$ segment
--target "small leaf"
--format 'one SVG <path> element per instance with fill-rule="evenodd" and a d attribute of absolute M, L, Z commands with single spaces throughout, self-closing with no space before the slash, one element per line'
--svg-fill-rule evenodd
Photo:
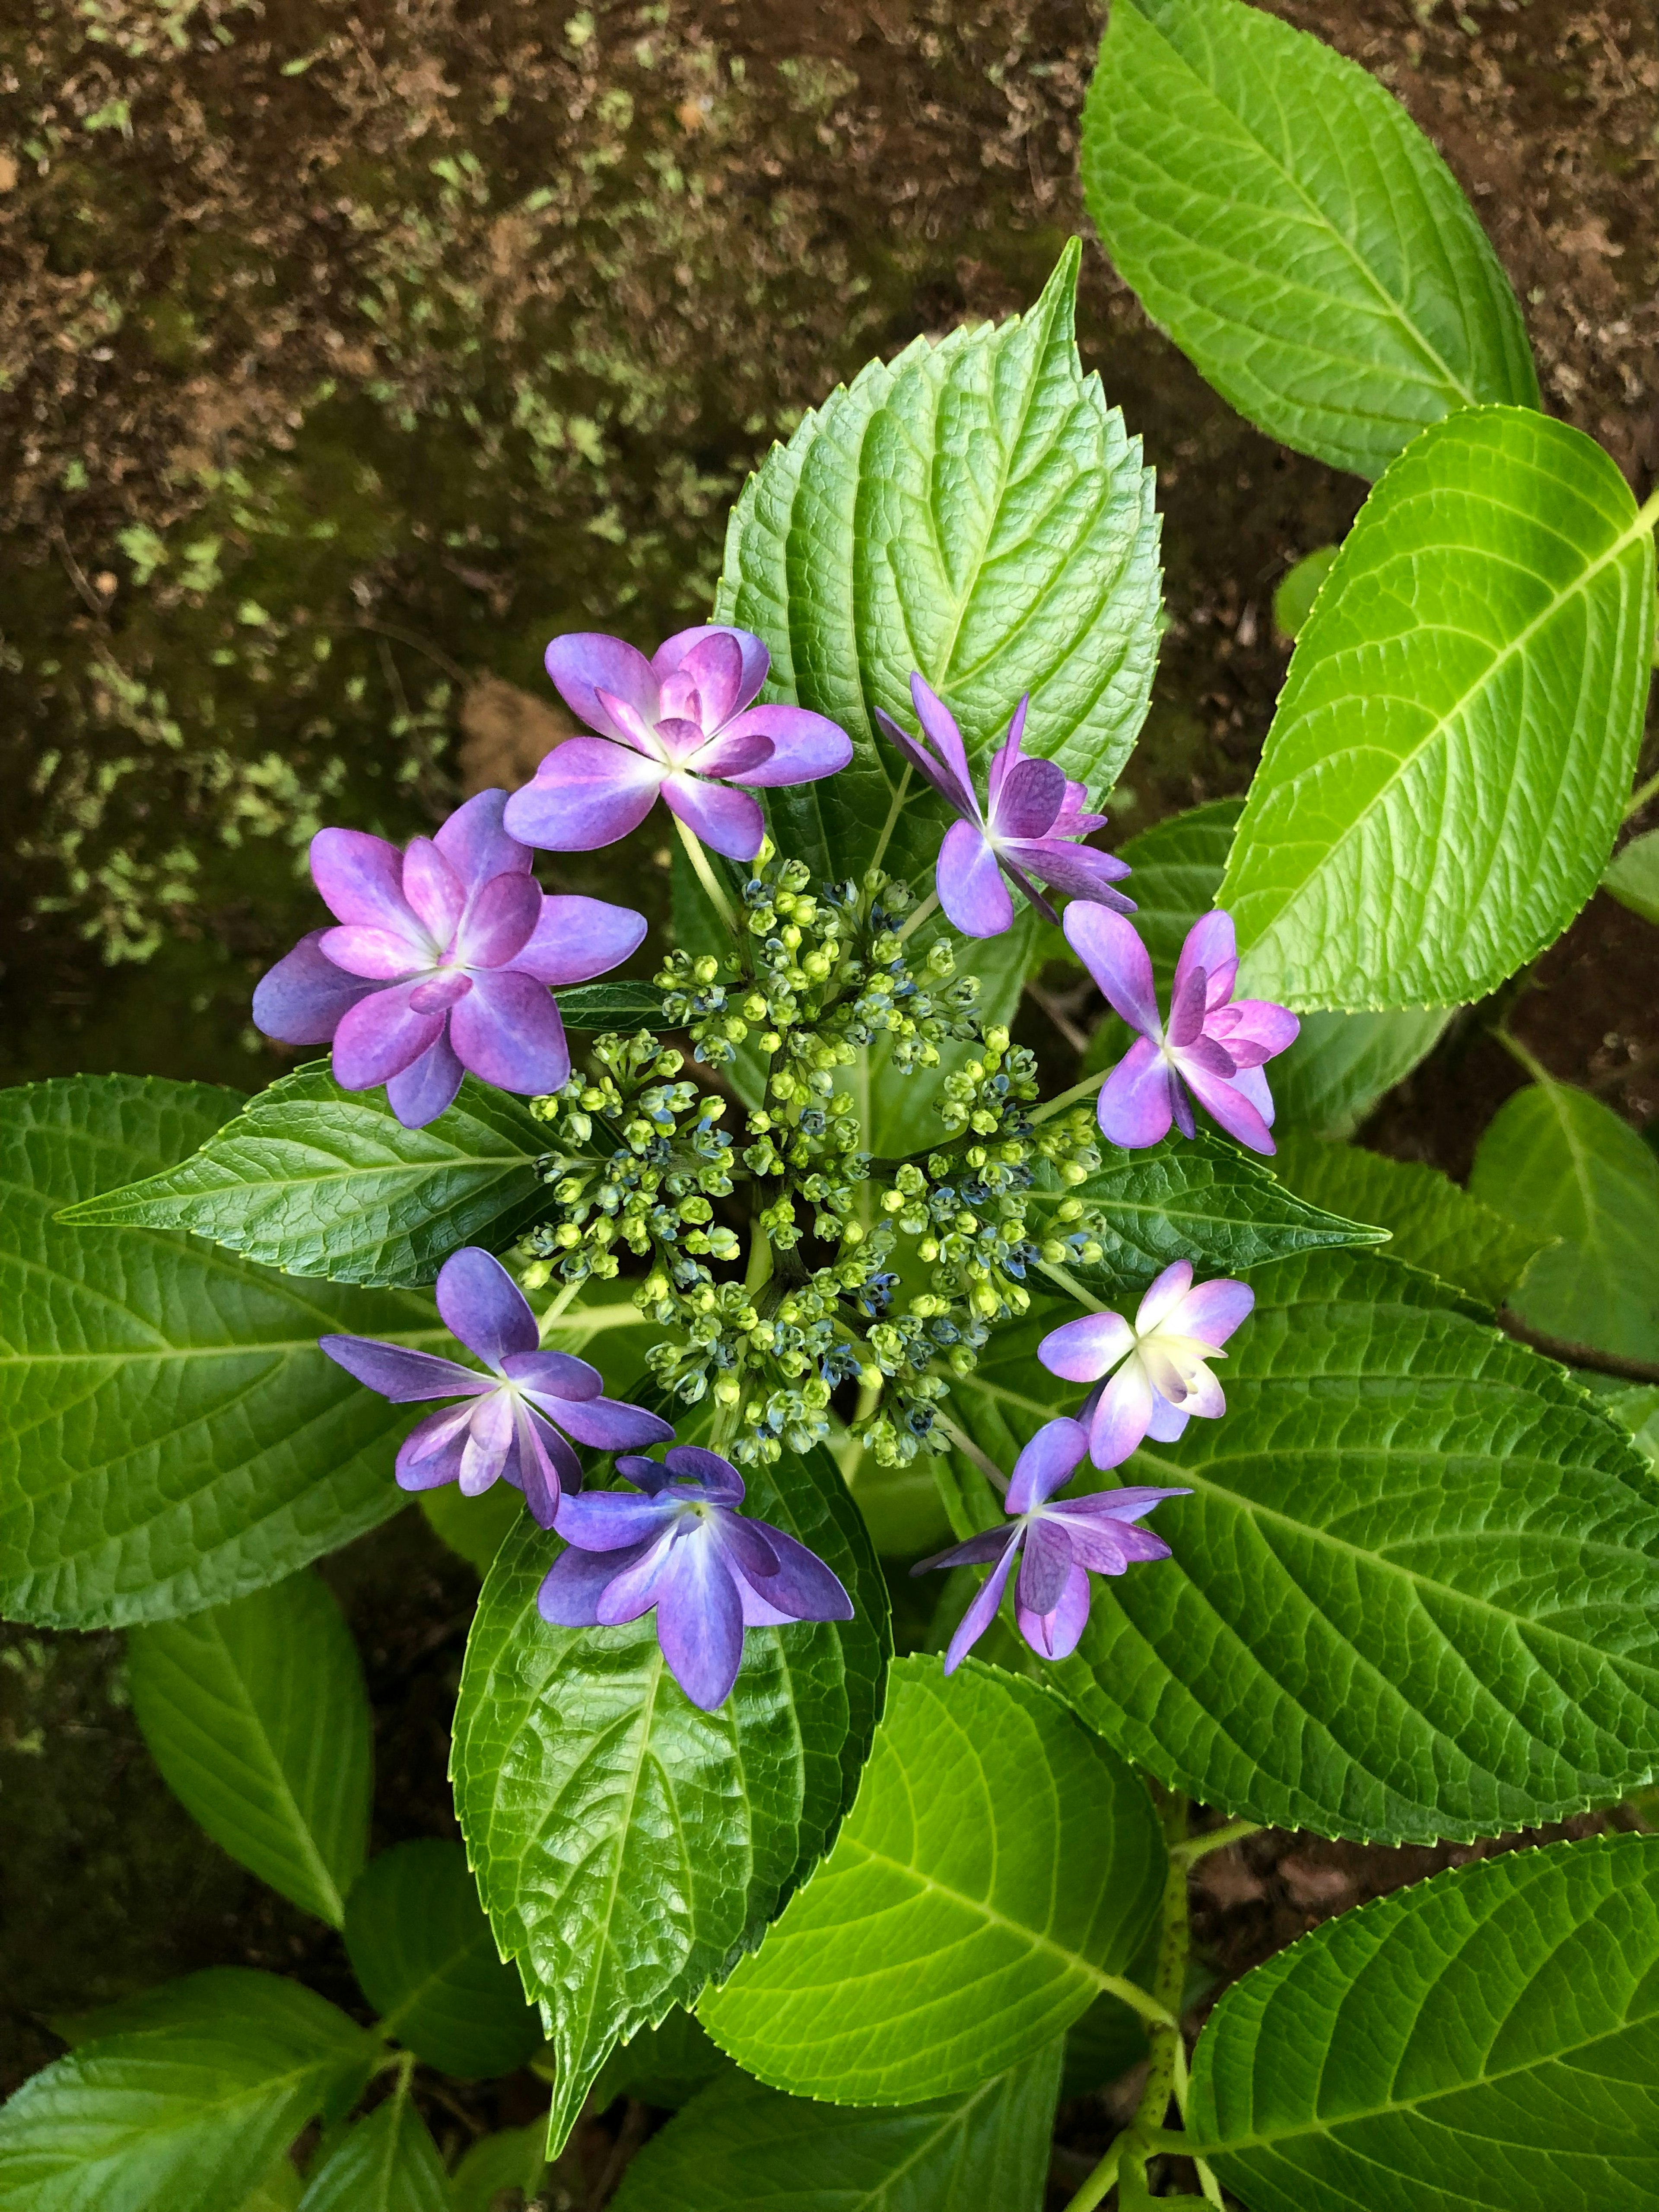
<path fill-rule="evenodd" d="M 1602 876 L 1602 886 L 1621 903 L 1650 922 L 1659 923 L 1659 830 L 1653 830 L 1636 838 L 1621 848 L 1609 862 Z"/>
<path fill-rule="evenodd" d="M 380 2027 L 441 2071 L 468 2079 L 494 2078 L 516 2070 L 543 2042 L 539 2017 L 525 2001 L 516 1972 L 501 1960 L 460 1845 L 435 1838 L 407 1842 L 377 1855 L 351 1891 L 344 1921 L 345 1943 L 355 1974 L 380 2016 Z"/>
<path fill-rule="evenodd" d="M 1351 1137 L 1380 1101 L 1433 1050 L 1450 1017 L 1446 1011 L 1416 1009 L 1379 1012 L 1312 1012 L 1301 1016 L 1301 1031 L 1288 1049 L 1272 1063 L 1270 1080 L 1278 1110 L 1275 1135 L 1302 1129 L 1322 1139 L 1344 1140 Z"/>
<path fill-rule="evenodd" d="M 842 2103 L 903 2104 L 969 2089 L 1065 2032 L 1113 1976 L 1124 1974 L 1149 1925 L 1164 1880 L 1164 1843 L 1144 1786 L 1045 1689 L 970 1659 L 947 1681 L 938 1659 L 916 1656 L 894 1664 L 888 1705 L 857 1800 L 827 1863 L 793 1902 L 760 1948 L 698 2008 L 717 2043 L 771 2087 Z"/>
<path fill-rule="evenodd" d="M 310 2178 L 299 2212 L 453 2212 L 447 2179 L 435 2147 L 422 2119 L 404 2093 L 387 2099 L 344 2135 Z"/>
<path fill-rule="evenodd" d="M 623 1627 L 569 1630 L 548 1626 L 536 1612 L 538 1585 L 562 1547 L 525 1516 L 498 1555 L 480 1599 L 461 1682 L 452 1764 L 458 1814 L 498 1944 L 549 2011 L 556 2063 L 550 2141 L 556 2155 L 611 2045 L 689 2000 L 752 1944 L 827 1847 L 855 1790 L 880 1707 L 889 1641 L 885 1589 L 860 1520 L 832 1461 L 817 1453 L 747 1473 L 749 1508 L 796 1535 L 838 1574 L 858 1608 L 853 1621 L 750 1630 L 733 1695 L 713 1715 L 693 1707 L 663 1666 L 652 1615 Z M 681 1425 L 682 1443 L 698 1434 L 695 1422 Z"/>
<path fill-rule="evenodd" d="M 907 2110 L 854 2111 L 784 2096 L 732 2069 L 659 2132 L 631 2162 L 613 2205 L 616 2212 L 929 2212 L 929 2208 L 982 2208 L 982 2212 L 1040 2212 L 1046 2185 L 1059 2075 L 1060 2046 L 1051 2044 L 984 2083 Z"/>
<path fill-rule="evenodd" d="M 1232 1985 L 1214 2011 L 1196 2046 L 1188 2128 L 1221 2180 L 1261 2212 L 1646 2212 L 1659 2198 L 1659 2098 L 1653 2088 L 1659 1967 L 1659 1838 L 1625 1834 L 1554 1844 L 1449 1870 L 1326 1922 Z"/>
<path fill-rule="evenodd" d="M 1537 380 L 1518 304 L 1480 222 L 1445 164 L 1392 96 L 1367 72 L 1305 33 L 1237 0 L 1115 0 L 1085 112 L 1081 169 L 1087 206 L 1120 272 L 1208 381 L 1267 434 L 1332 464 L 1373 477 L 1423 428 L 1455 410 L 1494 400 L 1539 405 Z"/>
<path fill-rule="evenodd" d="M 1358 1148 L 1294 1133 L 1281 1137 L 1273 1167 L 1281 1182 L 1312 1202 L 1380 1225 L 1392 1232 L 1387 1256 L 1437 1275 L 1493 1309 L 1502 1305 L 1547 1239 L 1522 1230 L 1433 1168 L 1387 1158 Z"/>
<path fill-rule="evenodd" d="M 550 1133 L 518 1099 L 467 1078 L 456 1103 L 423 1129 L 406 1129 L 391 1111 L 383 1090 L 348 1093 L 320 1062 L 280 1079 L 215 1132 L 196 1154 L 164 1173 L 66 1210 L 62 1218 L 69 1225 L 137 1226 L 189 1231 L 289 1273 L 371 1285 L 409 1285 L 432 1281 L 443 1258 L 468 1243 L 503 1249 L 544 1203 L 536 1163 L 550 1151 Z"/>
<path fill-rule="evenodd" d="M 453 2212 L 499 2212 L 497 2201 L 504 2191 L 516 2189 L 527 2203 L 537 2197 L 546 2169 L 546 2125 L 538 2120 L 526 2126 L 499 2131 L 483 2137 L 465 2152 L 449 2182 L 449 2203 Z"/>
<path fill-rule="evenodd" d="M 633 1031 L 643 1027 L 654 1030 L 663 1028 L 663 991 L 647 981 L 624 979 L 580 986 L 555 994 L 566 1029 L 579 1031 Z"/>
<path fill-rule="evenodd" d="M 234 1857 L 283 1894 L 337 1929 L 343 1923 L 346 1896 L 364 1863 L 372 1790 L 370 1714 L 356 1649 L 331 1594 L 315 1575 L 305 1572 L 227 1606 L 133 1630 L 128 1644 L 135 1715 L 164 1778 L 199 1825 Z"/>
<path fill-rule="evenodd" d="M 1652 1468 L 1659 1465 L 1659 1386 L 1611 1386 L 1597 1395 L 1601 1408 L 1631 1434 L 1637 1449 Z"/>
<path fill-rule="evenodd" d="M 730 2070 L 730 2064 L 692 2014 L 677 2007 L 659 2026 L 643 2027 L 611 2053 L 593 2086 L 593 2110 L 602 2112 L 619 2096 L 635 2098 L 663 2108 L 678 2110 L 719 2075 Z"/>
<path fill-rule="evenodd" d="M 1305 625 L 1319 592 L 1335 561 L 1340 549 L 1335 544 L 1321 547 L 1297 561 L 1276 586 L 1272 601 L 1274 628 L 1283 638 L 1293 642 Z"/>
<path fill-rule="evenodd" d="M 1582 433 L 1529 410 L 1490 408 L 1467 411 L 1427 430 L 1385 472 L 1348 537 L 1295 652 L 1218 899 L 1234 915 L 1243 954 L 1240 990 L 1302 1008 L 1401 1009 L 1454 1006 L 1480 998 L 1555 939 L 1596 887 L 1631 786 L 1649 688 L 1654 622 L 1654 544 L 1622 477 L 1606 453 Z"/>

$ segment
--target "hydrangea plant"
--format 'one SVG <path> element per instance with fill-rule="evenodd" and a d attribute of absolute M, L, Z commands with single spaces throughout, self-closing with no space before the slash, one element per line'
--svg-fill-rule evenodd
<path fill-rule="evenodd" d="M 0 1588 L 16 1620 L 131 1632 L 138 1717 L 164 1771 L 217 1839 L 344 1933 L 376 2030 L 278 1976 L 195 1976 L 94 2019 L 0 2117 L 0 2205 L 235 2207 L 303 2203 L 435 2207 L 451 2187 L 420 2113 L 420 2071 L 537 2065 L 551 2088 L 547 2131 L 473 2154 L 472 2175 L 533 2191 L 584 2110 L 688 2068 L 696 2094 L 629 2168 L 621 2207 L 848 2204 L 1037 2206 L 1067 2045 L 1146 2056 L 1139 2103 L 1070 2199 L 1376 2212 L 1642 2208 L 1659 2200 L 1649 2060 L 1659 1943 L 1659 1844 L 1631 1832 L 1477 1861 L 1323 1927 L 1226 1992 L 1189 2051 L 1188 1874 L 1264 1823 L 1359 1840 L 1473 1842 L 1620 1804 L 1659 1767 L 1659 1485 L 1637 1434 L 1659 1400 L 1659 1170 L 1636 1133 L 1536 1067 L 1483 1141 L 1472 1188 L 1284 1129 L 1275 1095 L 1362 1107 L 1462 1007 L 1524 971 L 1590 896 L 1631 813 L 1653 655 L 1655 520 L 1594 441 L 1544 414 L 1517 303 L 1450 174 L 1378 83 L 1244 0 L 1115 0 L 1083 141 L 1088 204 L 1117 268 L 1212 383 L 1271 435 L 1376 483 L 1312 600 L 1251 790 L 1107 849 L 1094 843 L 1147 709 L 1161 617 L 1152 473 L 1074 345 L 1075 242 L 1028 313 L 874 362 L 769 455 L 736 504 L 712 619 L 655 648 L 588 629 L 554 636 L 547 668 L 582 726 L 517 793 L 485 793 L 410 845 L 330 827 L 313 848 L 321 924 L 259 984 L 253 1017 L 275 1040 L 332 1049 L 255 1097 L 123 1077 L 50 1083 L 8 1095 L 9 1429 Z M 465 1857 L 363 1859 L 368 1722 L 352 1653 L 311 1564 L 398 1510 L 410 1490 L 485 1573 L 461 1679 L 451 1772 Z M 678 836 L 673 933 L 560 889 L 559 854 L 612 847 L 662 799 Z M 1021 991 L 1066 947 L 1107 1009 L 1077 1079 L 1045 1096 Z"/>

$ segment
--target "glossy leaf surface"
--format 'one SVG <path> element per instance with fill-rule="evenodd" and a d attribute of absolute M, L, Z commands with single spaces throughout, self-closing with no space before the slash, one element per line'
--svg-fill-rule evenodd
<path fill-rule="evenodd" d="M 1450 1017 L 1443 1010 L 1412 1009 L 1378 1012 L 1314 1012 L 1301 1015 L 1302 1030 L 1289 1048 L 1273 1063 L 1268 1075 L 1278 1109 L 1274 1139 L 1300 1130 L 1330 1141 L 1351 1138 L 1378 1103 L 1431 1053 Z"/>
<path fill-rule="evenodd" d="M 393 2094 L 350 2128 L 327 2155 L 310 2179 L 301 2203 L 300 2212 L 453 2212 L 447 2178 L 430 2133 L 406 2094 Z"/>

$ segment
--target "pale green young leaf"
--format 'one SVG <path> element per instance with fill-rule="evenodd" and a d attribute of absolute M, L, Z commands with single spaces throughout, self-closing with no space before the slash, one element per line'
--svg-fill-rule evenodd
<path fill-rule="evenodd" d="M 286 2151 L 279 2156 L 250 2197 L 244 2200 L 238 2212 L 297 2212 L 304 2192 L 304 2182 Z"/>
<path fill-rule="evenodd" d="M 64 1079 L 0 1094 L 0 1185 L 8 1226 L 0 1273 L 0 1606 L 11 1618 L 88 1629 L 196 1612 L 275 1582 L 385 1519 L 404 1502 L 392 1479 L 395 1444 L 410 1416 L 355 1382 L 316 1348 L 320 1334 L 343 1330 L 440 1351 L 451 1341 L 426 1297 L 297 1281 L 178 1232 L 70 1229 L 53 1218 L 64 1205 L 151 1174 L 196 1149 L 243 1103 L 234 1093 L 149 1078 Z"/>
<path fill-rule="evenodd" d="M 396 1845 L 373 1858 L 350 1893 L 344 1919 L 345 1948 L 360 1984 L 380 2016 L 379 2027 L 438 2070 L 466 2079 L 492 2078 L 514 2071 L 542 2045 L 539 2016 L 525 2001 L 518 1974 L 500 1958 L 460 1844 L 428 1838 Z"/>
<path fill-rule="evenodd" d="M 1275 586 L 1273 600 L 1273 616 L 1275 629 L 1283 638 L 1293 642 L 1305 625 L 1319 592 L 1340 550 L 1335 544 L 1322 546 L 1297 562 Z"/>
<path fill-rule="evenodd" d="M 308 2180 L 299 2212 L 453 2212 L 448 2182 L 430 2133 L 405 2093 L 392 2095 L 344 2134 Z"/>
<path fill-rule="evenodd" d="M 526 1516 L 502 1547 L 481 1595 L 462 1679 L 452 1760 L 458 1815 L 497 1942 L 548 2010 L 556 2066 L 550 2140 L 556 2152 L 612 2045 L 689 2000 L 752 1944 L 827 1847 L 853 1797 L 880 1709 L 889 1644 L 885 1588 L 858 1512 L 827 1454 L 748 1471 L 748 1510 L 793 1533 L 836 1572 L 857 1607 L 854 1620 L 748 1630 L 742 1670 L 728 1702 L 712 1715 L 693 1706 L 665 1669 L 651 1614 L 623 1627 L 570 1630 L 544 1625 L 535 1608 L 538 1587 L 561 1547 Z M 696 1440 L 696 1421 L 682 1425 L 681 1442 Z"/>
<path fill-rule="evenodd" d="M 1632 841 L 1614 855 L 1603 873 L 1602 884 L 1620 902 L 1647 921 L 1659 924 L 1659 830 L 1651 831 Z"/>
<path fill-rule="evenodd" d="M 1224 2185 L 1257 2212 L 1649 2212 L 1659 2192 L 1659 1838 L 1625 1834 L 1560 1843 L 1449 1870 L 1327 1922 L 1234 1984 L 1212 2016 L 1196 2047 L 1188 2125 Z"/>
<path fill-rule="evenodd" d="M 1538 406 L 1538 385 L 1520 309 L 1495 253 L 1449 170 L 1396 100 L 1365 70 L 1271 15 L 1234 0 L 1115 0 L 1085 112 L 1081 172 L 1089 210 L 1120 271 L 1210 384 L 1268 435 L 1334 465 L 1373 477 L 1425 427 L 1458 409 L 1493 401 Z"/>
<path fill-rule="evenodd" d="M 1052 2043 L 985 2082 L 908 2109 L 854 2110 L 785 2096 L 733 2069 L 661 2130 L 631 2162 L 613 2205 L 616 2212 L 938 2212 L 946 2207 L 994 2212 L 1042 2212 L 1059 2078 L 1060 2045 Z"/>
<path fill-rule="evenodd" d="M 307 1571 L 221 1607 L 134 1628 L 129 1640 L 131 1687 L 136 1717 L 163 1777 L 195 1820 L 232 1856 L 297 1904 L 339 1929 L 347 1896 L 365 1861 L 372 1788 L 371 1717 L 356 1648 L 332 1595 L 318 1577 Z"/>
<path fill-rule="evenodd" d="M 1436 1275 L 1494 1309 L 1503 1304 L 1547 1238 L 1525 1230 L 1461 1188 L 1437 1170 L 1299 1133 L 1280 1134 L 1273 1170 L 1282 1182 L 1311 1202 L 1385 1228 L 1391 1233 L 1386 1255 Z"/>
<path fill-rule="evenodd" d="M 774 838 L 827 878 L 856 877 L 881 854 L 890 871 L 919 877 L 930 867 L 948 814 L 875 733 L 876 706 L 915 726 L 908 679 L 918 669 L 957 714 L 970 759 L 981 763 L 1028 691 L 1027 750 L 1054 757 L 1097 795 L 1113 782 L 1144 720 L 1156 654 L 1160 578 L 1152 473 L 1077 354 L 1073 326 L 1079 247 L 1068 245 L 1040 301 L 1021 319 L 951 331 L 936 347 L 919 341 L 890 366 L 873 363 L 769 455 L 733 509 L 714 618 L 757 631 L 773 653 L 768 699 L 793 702 L 830 716 L 854 740 L 854 763 L 836 777 L 769 796 Z"/>
<path fill-rule="evenodd" d="M 1445 1009 L 1413 1009 L 1387 1012 L 1304 1012 L 1298 1036 L 1271 1065 L 1267 1073 L 1278 1109 L 1275 1134 L 1300 1130 L 1327 1140 L 1344 1140 L 1352 1136 L 1381 1100 L 1419 1066 L 1435 1047 L 1450 1016 Z"/>
<path fill-rule="evenodd" d="M 1556 1239 L 1537 1255 L 1510 1303 L 1519 1316 L 1539 1331 L 1567 1341 L 1638 1359 L 1659 1360 L 1659 1159 L 1635 1131 L 1608 1107 L 1580 1090 L 1545 1079 L 1516 1094 L 1501 1108 L 1480 1140 L 1470 1180 L 1471 1193 L 1540 1240 Z"/>
<path fill-rule="evenodd" d="M 665 2109 L 679 2109 L 717 2077 L 730 2070 L 730 2062 L 720 2052 L 692 2013 L 676 2007 L 659 2026 L 642 2027 L 611 2053 L 593 2086 L 594 2110 L 602 2111 L 618 2096 L 635 2098 Z"/>
<path fill-rule="evenodd" d="M 1301 1009 L 1403 1009 L 1451 1006 L 1479 998 L 1553 940 L 1591 895 L 1604 867 L 1632 781 L 1649 684 L 1654 623 L 1654 544 L 1621 474 L 1604 451 L 1580 432 L 1527 409 L 1469 410 L 1426 431 L 1391 465 L 1362 509 L 1300 640 L 1236 838 L 1218 902 L 1233 913 L 1243 955 L 1239 989 Z"/>
<path fill-rule="evenodd" d="M 498 2200 L 503 2191 L 516 2189 L 526 2202 L 536 2197 L 546 2169 L 546 2126 L 539 2119 L 526 2126 L 498 2131 L 484 2136 L 467 2149 L 449 2180 L 450 2212 L 498 2212 Z"/>
<path fill-rule="evenodd" d="M 1650 1467 L 1659 1466 L 1659 1386 L 1607 1384 L 1607 1378 L 1588 1377 L 1607 1385 L 1596 1395 L 1603 1410 L 1631 1433 L 1632 1440 Z"/>
<path fill-rule="evenodd" d="M 973 2087 L 1063 2033 L 1137 1954 L 1161 1893 L 1164 1847 L 1143 1784 L 1045 1689 L 969 1659 L 947 1680 L 937 1658 L 915 1656 L 895 1663 L 888 1704 L 858 1798 L 829 1859 L 753 1954 L 698 2008 L 714 2039 L 746 2069 L 780 2090 L 846 2103 L 907 2104 Z"/>
<path fill-rule="evenodd" d="M 498 1250 L 510 1243 L 544 1197 L 535 1164 L 551 1149 L 550 1132 L 531 1116 L 524 1102 L 467 1078 L 454 1104 L 423 1129 L 406 1129 L 391 1111 L 383 1090 L 349 1093 L 336 1084 L 325 1063 L 315 1063 L 279 1080 L 214 1133 L 195 1155 L 161 1174 L 68 1210 L 70 1225 L 134 1226 L 189 1231 L 291 1274 L 370 1285 L 410 1285 L 432 1280 L 443 1258 L 468 1243 Z"/>
<path fill-rule="evenodd" d="M 661 1029 L 664 992 L 656 985 L 639 979 L 623 979 L 586 984 L 556 993 L 556 1000 L 566 1030 L 596 1032 L 611 1031 L 626 1032 L 641 1028 Z"/>

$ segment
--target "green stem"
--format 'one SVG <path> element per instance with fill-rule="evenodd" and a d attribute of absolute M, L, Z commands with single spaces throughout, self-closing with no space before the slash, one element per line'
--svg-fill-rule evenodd
<path fill-rule="evenodd" d="M 1033 1127 L 1050 1118 L 1086 1097 L 1097 1095 L 1106 1079 L 1105 1072 L 1091 1075 L 1041 1106 L 1029 1117 Z"/>
<path fill-rule="evenodd" d="M 887 816 L 870 865 L 872 870 L 882 868 L 886 852 L 908 790 L 912 773 L 908 762 L 903 768 L 899 783 L 895 789 Z"/>
<path fill-rule="evenodd" d="M 744 1282 L 744 1292 L 752 1304 L 770 1280 L 773 1270 L 773 1254 L 768 1233 L 756 1224 L 751 1229 L 751 1246 Z"/>
<path fill-rule="evenodd" d="M 953 1446 L 973 1462 L 1000 1494 L 1006 1495 L 1009 1479 L 997 1467 L 994 1462 L 951 1419 L 936 1409 L 934 1414 L 935 1422 L 950 1440 Z"/>
<path fill-rule="evenodd" d="M 1548 1072 L 1524 1044 L 1502 1025 L 1494 1028 L 1491 1033 L 1537 1084 L 1548 1085 L 1553 1081 Z"/>
<path fill-rule="evenodd" d="M 1099 2163 L 1066 2205 L 1063 2212 L 1094 2212 L 1116 2181 L 1126 2141 L 1121 2135 L 1114 2142 Z"/>
<path fill-rule="evenodd" d="M 941 904 L 937 891 L 930 896 L 908 919 L 896 934 L 901 943 L 906 942 L 916 930 L 936 912 Z"/>
<path fill-rule="evenodd" d="M 1109 1310 L 1079 1284 L 1068 1270 L 1060 1266 L 1039 1260 L 1036 1264 L 1042 1273 L 1085 1308 L 1097 1314 Z"/>
<path fill-rule="evenodd" d="M 735 915 L 700 842 L 684 822 L 677 814 L 673 818 L 681 842 L 706 894 L 731 934 L 741 945 L 743 939 Z"/>
<path fill-rule="evenodd" d="M 1171 1848 L 1171 1857 L 1189 1869 L 1198 1860 L 1218 1850 L 1224 1848 L 1249 1835 L 1260 1831 L 1261 1824 L 1238 1818 L 1206 1833 L 1188 1838 Z"/>
<path fill-rule="evenodd" d="M 1656 795 L 1659 795 L 1659 774 L 1656 774 L 1638 787 L 1625 808 L 1621 819 L 1627 821 L 1642 810 Z"/>

